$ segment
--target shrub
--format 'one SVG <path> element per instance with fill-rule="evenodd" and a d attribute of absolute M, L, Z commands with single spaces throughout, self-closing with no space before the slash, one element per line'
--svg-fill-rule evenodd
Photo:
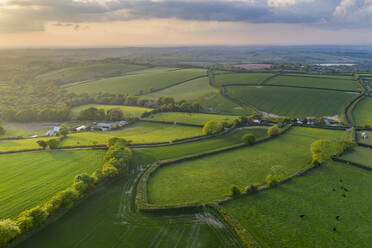
<path fill-rule="evenodd" d="M 110 146 L 109 150 L 106 152 L 105 157 L 105 161 L 109 161 L 112 159 L 122 160 L 120 161 L 126 163 L 127 163 L 131 160 L 132 156 L 132 150 L 125 146 L 120 143 L 115 143 L 114 145 Z"/>
<path fill-rule="evenodd" d="M 101 170 L 96 170 L 92 173 L 92 177 L 94 178 L 95 183 L 100 183 L 104 178 L 104 177 Z"/>
<path fill-rule="evenodd" d="M 34 228 L 40 225 L 48 216 L 48 212 L 44 209 L 39 206 L 36 207 L 25 211 L 20 214 L 17 219 L 17 224 L 22 231 L 22 232 L 26 232 L 33 228 Z"/>
<path fill-rule="evenodd" d="M 250 145 L 255 143 L 256 141 L 256 139 L 254 135 L 250 133 L 245 134 L 242 138 L 242 141 L 246 144 L 250 144 Z"/>
<path fill-rule="evenodd" d="M 233 185 L 230 186 L 230 187 L 228 196 L 231 197 L 235 198 L 239 197 L 241 193 L 239 188 L 237 186 Z"/>
<path fill-rule="evenodd" d="M 69 132 L 69 131 L 68 127 L 64 124 L 63 123 L 60 127 L 58 134 L 59 135 L 63 136 L 61 137 L 66 137 Z"/>
<path fill-rule="evenodd" d="M 116 177 L 119 173 L 118 169 L 109 163 L 105 163 L 104 167 L 103 165 L 102 173 L 105 178 L 109 178 Z"/>
<path fill-rule="evenodd" d="M 78 191 L 74 190 L 76 189 L 69 188 L 65 190 L 60 192 L 55 196 L 55 200 L 60 201 L 60 209 L 67 209 L 72 207 L 74 203 L 75 200 L 78 199 L 79 195 Z"/>
<path fill-rule="evenodd" d="M 211 120 L 204 125 L 204 126 L 202 130 L 203 134 L 210 135 L 216 134 L 224 129 L 222 123 Z"/>
<path fill-rule="evenodd" d="M 74 182 L 74 185 L 73 183 L 72 188 L 78 192 L 79 192 L 80 195 L 82 195 L 90 188 L 89 185 L 82 181 L 78 181 L 80 182 Z"/>
<path fill-rule="evenodd" d="M 58 148 L 59 144 L 59 141 L 56 139 L 51 139 L 47 141 L 47 143 L 49 147 L 49 149 L 54 149 Z"/>
<path fill-rule="evenodd" d="M 265 181 L 267 185 L 272 186 L 278 184 L 284 177 L 286 173 L 285 172 L 281 166 L 277 165 L 270 168 L 271 171 L 269 175 L 266 177 Z"/>
<path fill-rule="evenodd" d="M 277 136 L 280 132 L 280 130 L 278 126 L 279 125 L 275 125 L 271 127 L 268 129 L 268 136 L 272 137 L 273 136 Z"/>
<path fill-rule="evenodd" d="M 258 188 L 259 187 L 255 184 L 250 184 L 252 185 L 247 186 L 245 190 L 245 193 L 248 194 L 253 194 L 257 192 Z"/>
<path fill-rule="evenodd" d="M 312 153 L 312 163 L 315 165 L 319 165 L 323 163 L 325 161 L 331 158 L 332 154 L 332 151 L 334 151 L 334 147 L 332 145 L 331 141 L 327 140 L 317 140 L 312 143 L 310 149 Z"/>
<path fill-rule="evenodd" d="M 92 187 L 94 183 L 94 178 L 87 174 L 87 173 L 84 173 L 80 174 L 76 176 L 75 177 L 74 181 L 75 183 L 82 182 L 88 185 L 88 187 Z"/>
<path fill-rule="evenodd" d="M 323 126 L 325 126 L 325 121 L 323 117 L 320 117 L 318 120 L 318 125 Z"/>
<path fill-rule="evenodd" d="M 280 178 L 276 175 L 269 174 L 265 179 L 266 184 L 270 186 L 273 186 L 279 183 L 280 182 Z"/>
<path fill-rule="evenodd" d="M 45 150 L 47 148 L 48 144 L 46 141 L 42 140 L 38 140 L 37 143 L 40 147 L 43 147 L 41 148 Z"/>
<path fill-rule="evenodd" d="M 106 146 L 109 148 L 114 145 L 118 143 L 122 144 L 122 145 L 126 146 L 128 143 L 125 139 L 116 137 L 113 137 L 109 139 Z"/>
<path fill-rule="evenodd" d="M 16 224 L 15 222 L 9 219 L 5 219 L 7 220 L 1 220 L 0 223 L 0 246 L 7 244 L 7 243 L 13 239 L 18 235 L 21 233 L 20 229 Z"/>

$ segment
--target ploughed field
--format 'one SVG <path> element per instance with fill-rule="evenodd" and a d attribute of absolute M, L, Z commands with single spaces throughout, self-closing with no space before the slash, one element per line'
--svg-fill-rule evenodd
<path fill-rule="evenodd" d="M 262 247 L 279 248 L 283 247 L 294 248 L 301 247 L 305 248 L 320 247 L 326 248 L 341 247 L 355 247 L 366 248 L 371 246 L 372 240 L 371 234 L 372 230 L 371 222 L 372 216 L 370 209 L 372 202 L 371 194 L 372 182 L 372 174 L 368 171 L 340 163 L 330 162 L 326 165 L 313 170 L 302 176 L 293 179 L 277 187 L 235 200 L 223 205 L 227 213 L 239 221 L 246 230 L 250 232 Z"/>
<path fill-rule="evenodd" d="M 145 71 L 141 73 L 109 78 L 77 84 L 68 85 L 66 89 L 75 93 L 97 93 L 101 92 L 116 93 L 126 93 L 130 95 L 138 95 L 147 93 L 185 81 L 200 76 L 205 75 L 207 71 L 200 69 L 183 69 L 165 68 L 161 68 L 157 70 L 153 69 L 147 72 Z"/>
<path fill-rule="evenodd" d="M 93 248 L 110 247 L 188 247 L 194 248 L 199 247 L 207 248 L 212 247 L 243 247 L 235 234 L 224 222 L 212 213 L 206 210 L 193 214 L 172 214 L 162 215 L 142 214 L 135 210 L 133 201 L 135 192 L 134 185 L 145 168 L 152 160 L 138 153 L 135 153 L 135 171 L 130 175 L 122 177 L 115 181 L 102 187 L 97 190 L 81 203 L 72 209 L 60 219 L 34 235 L 17 246 L 22 248 L 77 247 L 89 247 Z"/>
<path fill-rule="evenodd" d="M 242 102 L 255 107 L 261 111 L 281 116 L 296 117 L 315 117 L 340 115 L 348 103 L 358 95 L 353 93 L 332 91 L 324 90 L 283 87 L 267 86 L 233 86 L 229 87 L 226 87 L 228 96 L 238 99 Z"/>
<path fill-rule="evenodd" d="M 148 189 L 149 202 L 162 205 L 190 202 L 201 202 L 205 203 L 224 199 L 228 192 L 230 185 L 234 184 L 243 189 L 247 186 L 253 183 L 263 183 L 266 177 L 270 173 L 272 166 L 280 166 L 286 175 L 290 175 L 298 171 L 309 167 L 312 159 L 310 149 L 311 143 L 316 140 L 326 138 L 337 140 L 347 137 L 351 134 L 341 131 L 305 128 L 293 128 L 281 136 L 259 144 L 196 159 L 173 164 L 162 167 L 155 172 L 149 180 Z"/>
<path fill-rule="evenodd" d="M 21 212 L 46 202 L 58 192 L 65 189 L 72 184 L 75 176 L 81 173 L 91 173 L 102 166 L 104 151 L 92 150 L 66 150 L 62 151 L 24 152 L 26 153 L 4 154 L 0 155 L 0 219 L 15 217 Z"/>

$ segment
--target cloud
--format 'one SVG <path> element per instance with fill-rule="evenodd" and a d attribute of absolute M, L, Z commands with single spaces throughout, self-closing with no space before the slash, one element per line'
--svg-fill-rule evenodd
<path fill-rule="evenodd" d="M 141 19 L 153 19 L 157 18 L 164 19 L 174 18 L 183 20 L 202 21 L 259 23 L 272 23 L 303 24 L 327 27 L 332 29 L 350 27 L 355 28 L 372 26 L 372 0 L 4 0 L 0 1 L 0 31 L 7 32 L 32 31 L 43 31 L 47 23 L 72 24 L 77 25 L 88 22 L 103 22 L 126 21 Z"/>

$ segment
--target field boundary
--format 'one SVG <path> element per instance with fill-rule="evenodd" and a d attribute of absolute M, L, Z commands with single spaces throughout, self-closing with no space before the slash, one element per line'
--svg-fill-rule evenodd
<path fill-rule="evenodd" d="M 177 125 L 193 127 L 199 127 L 201 128 L 205 125 L 192 124 L 188 123 L 176 122 L 176 124 L 173 123 L 175 122 L 169 121 L 162 121 L 154 120 L 142 119 L 141 117 L 140 121 L 154 123 L 164 124 Z M 177 113 L 182 113 L 180 112 L 174 112 Z"/>
<path fill-rule="evenodd" d="M 333 160 L 337 162 L 341 162 L 347 165 L 357 167 L 361 169 L 368 170 L 366 171 L 371 171 L 372 173 L 372 168 L 363 164 L 354 162 L 347 160 L 337 157 L 332 157 L 332 161 Z"/>
<path fill-rule="evenodd" d="M 199 209 L 204 206 L 202 203 L 196 202 L 183 203 L 179 204 L 162 205 L 152 204 L 148 203 L 147 191 L 148 182 L 151 176 L 160 168 L 166 166 L 170 166 L 180 162 L 182 162 L 196 159 L 225 152 L 251 146 L 247 144 L 242 143 L 235 145 L 229 146 L 205 152 L 189 155 L 183 157 L 172 159 L 159 161 L 154 163 L 150 167 L 142 176 L 138 184 L 137 190 L 136 201 L 136 206 L 139 211 L 148 212 L 173 212 L 179 210 L 185 211 L 186 210 L 192 210 Z M 286 132 L 291 129 L 292 125 L 289 125 L 282 129 L 279 135 L 270 137 L 270 136 L 257 140 L 253 145 L 265 142 L 280 136 Z"/>
<path fill-rule="evenodd" d="M 183 81 L 177 82 L 173 84 L 166 86 L 165 86 L 161 88 L 155 89 L 150 92 L 143 94 L 136 94 L 133 96 L 146 96 L 146 95 L 161 91 L 172 87 L 177 86 L 181 84 L 201 78 L 207 77 L 207 73 L 206 75 L 202 75 L 188 79 Z M 180 70 L 182 70 L 181 68 Z"/>

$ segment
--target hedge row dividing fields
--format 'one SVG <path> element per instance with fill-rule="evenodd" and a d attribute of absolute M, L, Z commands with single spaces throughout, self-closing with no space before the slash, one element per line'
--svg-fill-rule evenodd
<path fill-rule="evenodd" d="M 135 167 L 130 175 L 122 177 L 115 181 L 102 187 L 78 205 L 72 209 L 59 220 L 51 224 L 17 246 L 21 248 L 45 248 L 53 247 L 57 248 L 72 247 L 89 247 L 93 248 L 106 247 L 189 247 L 196 248 L 223 247 L 242 248 L 240 241 L 231 228 L 217 215 L 212 211 L 205 209 L 195 213 L 186 213 L 174 215 L 154 215 L 137 212 L 133 201 L 135 193 L 135 186 L 139 178 L 148 164 L 153 162 L 152 158 L 143 155 L 139 152 L 135 152 Z"/>

